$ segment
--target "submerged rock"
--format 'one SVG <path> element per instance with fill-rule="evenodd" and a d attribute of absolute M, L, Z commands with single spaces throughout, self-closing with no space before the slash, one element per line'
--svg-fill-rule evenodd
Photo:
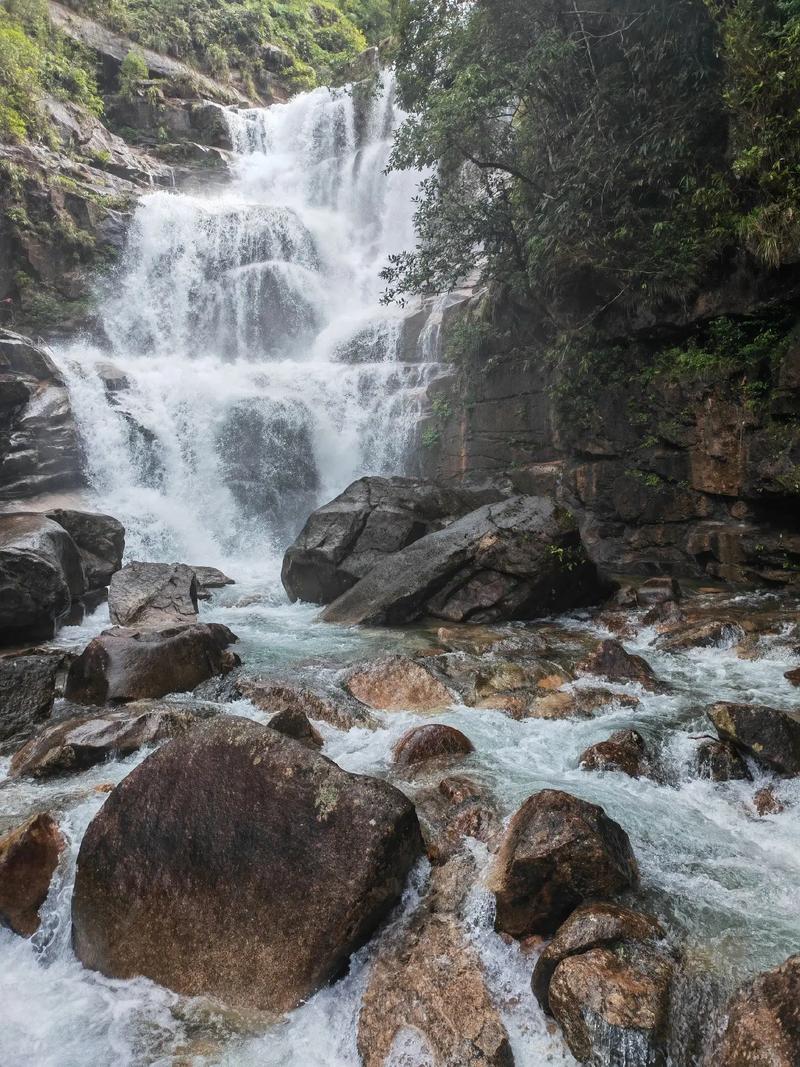
<path fill-rule="evenodd" d="M 143 747 L 177 737 L 210 712 L 192 707 L 185 708 L 175 705 L 159 705 L 149 701 L 133 702 L 119 711 L 96 709 L 94 714 L 69 718 L 50 725 L 18 751 L 12 759 L 10 773 L 11 777 L 30 777 L 41 779 L 63 774 L 79 772 L 110 759 L 121 759 Z"/>
<path fill-rule="evenodd" d="M 794 955 L 780 966 L 760 975 L 736 994 L 727 1006 L 722 1032 L 704 1061 L 704 1067 L 796 1067 L 800 1060 L 800 955 Z"/>
<path fill-rule="evenodd" d="M 708 714 L 721 740 L 730 742 L 739 750 L 753 757 L 760 765 L 782 776 L 795 776 L 800 774 L 800 716 L 780 709 L 754 705 L 721 702 L 712 706 Z"/>
<path fill-rule="evenodd" d="M 46 899 L 64 841 L 55 819 L 49 814 L 39 814 L 29 819 L 23 824 L 0 838 L 0 923 L 23 937 L 34 935 L 40 924 L 39 911 Z"/>
<path fill-rule="evenodd" d="M 405 733 L 393 747 L 393 762 L 399 766 L 410 766 L 436 759 L 451 759 L 466 756 L 475 750 L 471 742 L 461 731 L 443 724 L 431 724 L 414 727 Z"/>
<path fill-rule="evenodd" d="M 595 650 L 579 664 L 579 670 L 604 677 L 613 682 L 633 681 L 641 685 L 644 689 L 654 692 L 662 691 L 665 687 L 656 677 L 651 667 L 643 657 L 628 653 L 620 643 L 610 638 L 600 642 Z"/>
<path fill-rule="evenodd" d="M 766 786 L 756 791 L 753 798 L 753 804 L 759 817 L 780 814 L 785 810 L 785 806 L 781 800 L 776 796 L 774 787 Z"/>
<path fill-rule="evenodd" d="M 156 628 L 186 624 L 196 621 L 198 612 L 197 582 L 194 571 L 187 565 L 133 562 L 128 564 L 113 576 L 109 590 L 109 610 L 112 623 L 121 626 Z"/>
<path fill-rule="evenodd" d="M 439 711 L 456 703 L 456 698 L 444 684 L 428 667 L 416 660 L 399 655 L 354 668 L 344 678 L 344 686 L 351 695 L 369 707 L 379 710 Z"/>
<path fill-rule="evenodd" d="M 89 590 L 105 589 L 113 575 L 121 569 L 125 543 L 125 528 L 119 521 L 108 515 L 65 509 L 58 509 L 47 512 L 47 516 L 64 528 L 70 535 L 77 546 L 81 558 Z"/>
<path fill-rule="evenodd" d="M 62 656 L 40 655 L 29 655 L 0 657 L 0 741 L 5 741 L 13 737 L 25 737 L 50 715 L 55 698 L 56 682 L 63 660 Z"/>
<path fill-rule="evenodd" d="M 348 773 L 306 747 L 250 720 L 225 716 L 197 728 L 151 755 L 115 789 L 88 829 L 80 848 L 73 900 L 73 944 L 84 965 L 120 979 L 143 975 L 182 994 L 213 996 L 231 1007 L 278 1013 L 293 1008 L 322 985 L 341 974 L 351 953 L 363 944 L 399 899 L 409 870 L 423 848 L 418 822 L 411 802 L 387 782 Z M 119 902 L 124 902 L 124 924 L 120 922 Z"/>
<path fill-rule="evenodd" d="M 74 599 L 79 599 L 87 590 L 87 583 L 77 546 L 64 528 L 45 516 L 33 513 L 0 514 L 0 645 L 50 639 L 69 610 Z"/>
<path fill-rule="evenodd" d="M 514 815 L 507 829 L 492 875 L 492 884 L 497 902 L 496 929 L 520 938 L 535 934 L 550 934 L 583 900 L 611 898 L 638 884 L 638 867 L 626 832 L 599 807 L 564 792 L 547 789 L 531 796 Z"/>
<path fill-rule="evenodd" d="M 486 501 L 487 495 L 447 488 L 431 482 L 402 478 L 367 477 L 354 482 L 338 497 L 312 514 L 301 533 L 285 555 L 281 579 L 290 599 L 328 605 L 353 586 L 381 561 L 430 533 L 442 528 Z"/>
<path fill-rule="evenodd" d="M 226 649 L 239 639 L 224 625 L 200 623 L 161 630 L 140 631 L 117 627 L 105 631 L 91 642 L 70 668 L 65 689 L 66 698 L 77 703 L 99 706 L 111 703 L 161 697 L 169 693 L 190 691 L 210 677 L 226 673 L 238 664 L 238 658 Z"/>
<path fill-rule="evenodd" d="M 484 623 L 507 619 L 529 619 L 591 603 L 600 598 L 603 590 L 595 568 L 584 555 L 579 534 L 570 515 L 546 497 L 516 497 L 477 509 L 444 529 L 427 535 L 375 565 L 364 578 L 325 609 L 320 617 L 325 621 L 346 624 L 392 625 L 411 622 L 425 615 L 450 621 Z"/>
<path fill-rule="evenodd" d="M 579 758 L 579 766 L 585 770 L 610 771 L 619 771 L 633 778 L 648 777 L 651 772 L 646 745 L 643 737 L 636 730 L 622 730 L 614 733 L 606 741 L 600 742 L 586 749 Z"/>

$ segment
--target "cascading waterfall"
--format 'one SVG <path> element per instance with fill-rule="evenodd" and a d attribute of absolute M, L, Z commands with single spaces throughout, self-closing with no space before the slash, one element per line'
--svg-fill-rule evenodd
<path fill-rule="evenodd" d="M 229 184 L 204 196 L 157 192 L 142 198 L 134 219 L 121 269 L 104 301 L 102 318 L 110 352 L 82 343 L 61 353 L 86 450 L 91 485 L 104 507 L 127 524 L 129 553 L 151 559 L 187 559 L 218 564 L 256 560 L 261 573 L 313 508 L 360 475 L 402 472 L 425 384 L 435 369 L 435 353 L 415 340 L 401 311 L 381 307 L 380 271 L 388 256 L 413 244 L 412 199 L 419 174 L 385 174 L 397 112 L 390 75 L 375 96 L 320 89 L 273 108 L 226 112 L 237 157 Z M 108 359 L 125 387 L 109 394 L 101 377 Z"/>

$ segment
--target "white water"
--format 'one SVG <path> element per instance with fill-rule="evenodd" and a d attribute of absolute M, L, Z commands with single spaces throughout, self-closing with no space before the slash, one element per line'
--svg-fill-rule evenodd
<path fill-rule="evenodd" d="M 242 638 L 240 649 L 250 668 L 347 661 L 385 647 L 413 648 L 420 635 L 354 632 L 313 623 L 313 609 L 287 605 L 276 580 L 281 544 L 313 504 L 337 492 L 359 473 L 401 470 L 422 383 L 436 370 L 436 322 L 419 343 L 423 363 L 395 360 L 400 321 L 379 306 L 379 271 L 387 253 L 409 245 L 413 177 L 383 175 L 393 114 L 390 93 L 378 98 L 366 121 L 359 124 L 350 99 L 318 91 L 279 108 L 231 117 L 242 156 L 229 185 L 204 197 L 157 193 L 145 198 L 137 216 L 123 270 L 107 298 L 105 322 L 109 346 L 76 345 L 60 353 L 85 441 L 92 502 L 126 522 L 131 557 L 220 565 L 239 581 L 204 609 L 206 618 L 227 622 Z M 439 718 L 464 730 L 477 749 L 463 769 L 490 785 L 507 817 L 537 788 L 559 787 L 601 804 L 628 831 L 642 870 L 644 902 L 666 922 L 694 969 L 709 973 L 724 991 L 800 949 L 798 781 L 778 786 L 787 812 L 756 821 L 751 807 L 754 784 L 700 782 L 690 770 L 691 735 L 707 731 L 701 709 L 715 699 L 741 699 L 791 708 L 797 698 L 781 675 L 793 661 L 780 640 L 768 642 L 759 661 L 740 661 L 733 652 L 714 648 L 680 656 L 654 654 L 646 632 L 633 643 L 676 688 L 670 695 L 644 695 L 637 710 L 614 708 L 588 722 L 515 722 L 496 712 L 455 707 Z M 25 942 L 0 929 L 1 1067 L 146 1067 L 225 1064 L 229 1067 L 357 1067 L 357 1011 L 374 944 L 357 955 L 349 976 L 266 1031 L 244 1034 L 219 1007 L 179 997 L 144 980 L 116 982 L 82 969 L 70 950 L 69 913 L 74 864 L 83 832 L 105 798 L 94 787 L 121 779 L 147 754 L 44 785 L 6 781 L 0 762 L 0 819 L 11 826 L 36 810 L 55 810 L 69 844 L 34 939 Z M 469 930 L 509 1032 L 518 1067 L 574 1067 L 574 1062 L 529 993 L 533 959 L 493 934 L 490 895 L 479 886 L 471 899 Z M 582 749 L 628 725 L 662 748 L 673 775 L 670 785 L 578 770 Z M 320 723 L 326 754 L 351 771 L 385 775 L 394 742 L 419 716 L 386 714 L 379 730 L 338 732 Z M 109 401 L 94 368 L 109 358 L 130 379 L 130 388 Z M 83 625 L 63 632 L 62 642 L 83 644 L 108 622 L 105 608 Z M 425 1051 L 410 1041 L 394 1066 L 423 1067 Z M 406 892 L 405 909 L 414 908 L 424 870 Z M 227 710 L 265 719 L 245 701 Z M 686 1013 L 703 1014 L 705 1006 L 689 1001 Z M 587 624 L 567 622 L 577 640 Z"/>

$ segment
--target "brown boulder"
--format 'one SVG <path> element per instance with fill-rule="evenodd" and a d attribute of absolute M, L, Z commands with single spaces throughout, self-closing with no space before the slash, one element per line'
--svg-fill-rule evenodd
<path fill-rule="evenodd" d="M 117 627 L 105 631 L 91 642 L 70 668 L 65 689 L 66 698 L 77 703 L 96 705 L 161 697 L 169 693 L 189 691 L 210 677 L 229 672 L 238 662 L 238 658 L 226 650 L 237 638 L 227 627 L 219 624 L 195 624 L 156 631 L 139 631 Z"/>
<path fill-rule="evenodd" d="M 313 727 L 305 713 L 297 709 L 285 709 L 272 717 L 268 723 L 268 727 L 313 749 L 322 749 L 324 740 L 317 730 Z"/>
<path fill-rule="evenodd" d="M 800 955 L 794 955 L 780 966 L 760 975 L 736 994 L 726 1008 L 726 1019 L 722 1032 L 705 1060 L 705 1067 L 796 1067 L 800 1061 Z"/>
<path fill-rule="evenodd" d="M 12 759 L 10 773 L 12 777 L 48 778 L 57 775 L 82 771 L 109 759 L 121 759 L 145 746 L 156 744 L 184 733 L 208 712 L 201 712 L 196 709 L 183 709 L 179 706 L 142 701 L 130 704 L 122 710 L 114 711 L 97 709 L 94 714 L 67 719 L 48 726 L 16 753 Z"/>
<path fill-rule="evenodd" d="M 555 936 L 538 958 L 532 979 L 532 990 L 545 1013 L 551 1014 L 549 1002 L 549 986 L 554 973 L 559 964 L 567 958 L 600 947 L 613 947 L 622 942 L 656 942 L 665 938 L 664 930 L 654 917 L 611 903 L 596 902 L 581 906 L 560 926 Z"/>
<path fill-rule="evenodd" d="M 780 814 L 785 810 L 785 805 L 776 795 L 773 787 L 767 786 L 756 791 L 753 798 L 753 803 L 756 811 L 759 817 Z"/>
<path fill-rule="evenodd" d="M 572 690 L 555 690 L 544 695 L 536 694 L 512 717 L 552 720 L 575 718 L 587 719 L 593 717 L 601 709 L 615 703 L 627 708 L 634 708 L 640 703 L 639 699 L 628 694 L 615 693 L 609 690 L 579 687 Z M 509 709 L 512 714 L 515 709 Z"/>
<path fill-rule="evenodd" d="M 796 668 L 785 673 L 784 676 L 792 685 L 800 687 L 800 668 Z"/>
<path fill-rule="evenodd" d="M 608 639 L 600 642 L 594 651 L 579 664 L 579 670 L 604 677 L 613 682 L 633 681 L 641 685 L 646 690 L 654 692 L 662 691 L 666 687 L 657 680 L 653 670 L 644 658 L 628 653 L 618 641 Z"/>
<path fill-rule="evenodd" d="M 452 804 L 460 804 L 468 800 L 480 799 L 481 793 L 481 787 L 470 778 L 459 776 L 450 776 L 440 780 L 438 788 L 440 793 Z"/>
<path fill-rule="evenodd" d="M 399 655 L 352 669 L 344 680 L 344 686 L 352 696 L 368 706 L 377 710 L 436 711 L 452 705 L 456 700 L 447 687 L 424 665 L 407 657 Z"/>
<path fill-rule="evenodd" d="M 348 730 L 354 727 L 376 728 L 377 722 L 363 704 L 342 691 L 330 691 L 308 684 L 300 684 L 282 679 L 262 679 L 238 678 L 237 685 L 239 695 L 248 699 L 259 709 L 270 713 L 289 712 L 300 712 L 312 719 L 324 721 L 338 729 Z"/>
<path fill-rule="evenodd" d="M 533 934 L 550 934 L 585 899 L 609 899 L 638 884 L 638 868 L 626 832 L 605 814 L 602 808 L 558 790 L 544 790 L 530 797 L 512 818 L 500 849 L 492 877 L 497 906 L 496 929 L 520 938 Z"/>
<path fill-rule="evenodd" d="M 696 752 L 696 765 L 699 776 L 717 782 L 736 780 L 749 780 L 751 776 L 746 764 L 732 744 L 708 738 L 702 741 Z"/>
<path fill-rule="evenodd" d="M 657 639 L 656 646 L 659 650 L 673 653 L 695 648 L 717 647 L 722 648 L 732 648 L 744 639 L 744 630 L 736 623 L 725 621 L 711 621 L 690 624 L 677 630 L 673 630 Z"/>
<path fill-rule="evenodd" d="M 600 742 L 586 749 L 579 758 L 579 766 L 585 770 L 610 771 L 618 771 L 634 778 L 647 777 L 650 773 L 650 768 L 647 750 L 643 737 L 636 730 L 622 730 L 614 733 L 606 741 Z"/>
<path fill-rule="evenodd" d="M 737 749 L 750 755 L 761 765 L 782 776 L 795 776 L 800 774 L 800 715 L 764 706 L 720 702 L 712 706 L 708 714 L 720 738 L 733 744 Z"/>
<path fill-rule="evenodd" d="M 142 975 L 185 995 L 209 995 L 232 1007 L 278 1013 L 292 1008 L 342 972 L 352 952 L 364 943 L 400 898 L 408 872 L 423 848 L 413 804 L 387 782 L 348 773 L 306 747 L 252 721 L 232 716 L 221 716 L 170 743 L 146 759 L 114 790 L 87 830 L 80 849 L 73 900 L 73 944 L 78 957 L 86 966 L 121 979 Z"/>
<path fill-rule="evenodd" d="M 400 766 L 409 766 L 434 759 L 445 759 L 462 757 L 474 751 L 474 747 L 471 742 L 461 731 L 443 724 L 429 724 L 411 728 L 398 740 L 393 749 L 393 762 Z"/>
<path fill-rule="evenodd" d="M 197 618 L 198 610 L 197 582 L 194 571 L 187 565 L 131 562 L 114 574 L 110 582 L 108 598 L 110 618 L 115 625 L 128 627 L 159 628 L 193 623 Z"/>
<path fill-rule="evenodd" d="M 55 819 L 50 814 L 40 814 L 29 819 L 23 824 L 0 838 L 0 923 L 23 937 L 29 937 L 40 927 L 39 910 L 46 899 L 64 841 Z"/>

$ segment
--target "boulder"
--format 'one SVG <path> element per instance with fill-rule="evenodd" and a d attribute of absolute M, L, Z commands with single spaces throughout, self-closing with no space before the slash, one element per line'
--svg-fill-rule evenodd
<path fill-rule="evenodd" d="M 411 778 L 404 778 L 403 785 L 406 789 L 413 790 L 412 795 L 422 827 L 428 857 L 432 863 L 439 864 L 463 852 L 465 838 L 473 838 L 487 845 L 490 851 L 495 851 L 502 823 L 496 800 L 489 791 L 470 779 L 455 776 L 430 784 L 432 771 L 441 770 L 441 764 L 436 762 L 431 765 L 418 764 L 418 774 Z M 423 783 L 422 788 L 415 783 Z"/>
<path fill-rule="evenodd" d="M 800 687 L 800 668 L 796 668 L 785 673 L 784 676 L 792 685 Z"/>
<path fill-rule="evenodd" d="M 619 905 L 605 902 L 597 902 L 584 905 L 576 909 L 557 932 L 538 958 L 532 977 L 532 990 L 539 1004 L 547 1014 L 552 1014 L 549 1001 L 549 990 L 552 977 L 560 963 L 570 957 L 600 947 L 612 948 L 623 942 L 659 942 L 665 937 L 664 930 L 655 918 Z"/>
<path fill-rule="evenodd" d="M 62 657 L 46 655 L 1 656 L 0 661 L 0 742 L 16 737 L 25 737 L 40 723 L 50 716 L 55 698 L 57 676 L 62 666 Z"/>
<path fill-rule="evenodd" d="M 780 814 L 785 811 L 785 805 L 776 795 L 774 787 L 766 786 L 756 791 L 753 797 L 753 804 L 758 816 L 762 818 L 768 815 L 775 815 Z"/>
<path fill-rule="evenodd" d="M 393 748 L 393 763 L 399 766 L 410 766 L 436 759 L 452 759 L 462 757 L 474 751 L 474 747 L 469 739 L 460 731 L 452 727 L 441 724 L 430 724 L 413 727 L 400 738 Z"/>
<path fill-rule="evenodd" d="M 142 701 L 132 703 L 122 710 L 94 709 L 93 714 L 78 715 L 52 723 L 13 755 L 10 770 L 11 777 L 29 777 L 39 779 L 83 771 L 106 760 L 123 758 L 145 746 L 154 745 L 184 733 L 201 718 L 211 713 L 207 709 Z"/>
<path fill-rule="evenodd" d="M 238 664 L 238 657 L 226 650 L 237 638 L 227 627 L 219 624 L 195 624 L 161 630 L 141 631 L 116 627 L 105 631 L 91 642 L 70 668 L 65 689 L 65 698 L 80 704 L 100 705 L 161 697 L 168 693 L 190 691 L 208 678 L 226 673 Z"/>
<path fill-rule="evenodd" d="M 658 638 L 656 646 L 659 650 L 673 653 L 685 651 L 692 648 L 706 648 L 710 647 L 731 648 L 743 640 L 745 634 L 741 626 L 731 621 L 722 620 L 692 623 L 669 632 Z"/>
<path fill-rule="evenodd" d="M 409 623 L 425 615 L 453 622 L 489 623 L 500 620 L 536 618 L 599 600 L 603 590 L 595 568 L 585 556 L 579 534 L 570 515 L 546 497 L 514 497 L 499 503 L 486 505 L 438 531 L 425 536 L 376 564 L 369 573 L 322 612 L 322 620 L 342 624 L 393 625 Z"/>
<path fill-rule="evenodd" d="M 294 739 L 312 749 L 321 749 L 323 745 L 323 738 L 310 722 L 306 714 L 298 709 L 286 709 L 277 713 L 270 720 L 267 726 L 277 732 Z"/>
<path fill-rule="evenodd" d="M 800 774 L 800 715 L 764 706 L 721 702 L 712 706 L 708 714 L 721 740 L 730 742 L 741 752 L 751 756 L 762 766 L 782 776 L 795 776 Z"/>
<path fill-rule="evenodd" d="M 674 578 L 666 577 L 655 577 L 642 583 L 636 590 L 636 599 L 638 606 L 648 608 L 671 601 L 681 600 L 682 592 L 679 584 Z"/>
<path fill-rule="evenodd" d="M 704 1062 L 706 1067 L 796 1067 L 800 1060 L 800 955 L 794 955 L 776 968 L 760 975 L 738 992 L 727 1005 L 722 1030 Z"/>
<path fill-rule="evenodd" d="M 282 581 L 290 599 L 328 605 L 353 586 L 380 562 L 430 533 L 441 529 L 485 501 L 477 493 L 446 488 L 430 482 L 401 478 L 367 477 L 352 483 L 341 495 L 311 515 L 301 533 L 287 551 L 283 562 Z"/>
<path fill-rule="evenodd" d="M 288 712 L 300 712 L 315 720 L 321 720 L 338 729 L 348 730 L 354 727 L 375 729 L 377 721 L 362 703 L 356 700 L 348 694 L 333 687 L 327 688 L 314 681 L 301 684 L 284 679 L 253 679 L 244 677 L 237 679 L 236 688 L 239 694 L 231 699 L 247 698 L 260 710 L 271 713 Z"/>
<path fill-rule="evenodd" d="M 198 613 L 197 584 L 194 570 L 186 565 L 134 562 L 128 564 L 112 577 L 109 592 L 109 608 L 111 620 L 115 625 L 157 628 L 195 622 Z"/>
<path fill-rule="evenodd" d="M 642 625 L 647 626 L 653 626 L 660 631 L 673 629 L 686 622 L 686 615 L 675 600 L 667 600 L 656 604 L 646 612 L 642 619 Z"/>
<path fill-rule="evenodd" d="M 627 708 L 634 708 L 640 703 L 637 697 L 600 688 L 579 687 L 574 689 L 553 691 L 544 694 L 538 693 L 533 695 L 533 699 L 521 706 L 517 715 L 513 706 L 507 709 L 514 717 L 553 720 L 560 720 L 572 718 L 587 719 L 594 717 L 600 710 L 614 704 Z"/>
<path fill-rule="evenodd" d="M 636 730 L 622 730 L 614 733 L 606 741 L 600 742 L 586 749 L 579 758 L 579 766 L 585 770 L 610 771 L 618 771 L 634 778 L 647 777 L 650 773 L 649 759 L 644 739 Z"/>
<path fill-rule="evenodd" d="M 657 679 L 651 667 L 643 657 L 628 653 L 618 641 L 608 639 L 600 642 L 595 650 L 579 664 L 579 670 L 604 677 L 613 682 L 623 682 L 632 681 L 638 683 L 645 689 L 652 692 L 662 691 L 665 687 Z"/>
<path fill-rule="evenodd" d="M 496 929 L 520 939 L 534 934 L 550 935 L 579 904 L 588 899 L 609 899 L 638 884 L 638 867 L 626 832 L 598 806 L 558 790 L 543 790 L 529 798 L 516 813 L 509 824 L 492 873 L 492 885 L 496 899 Z"/>
<path fill-rule="evenodd" d="M 733 745 L 723 741 L 718 741 L 711 738 L 705 738 L 698 746 L 696 752 L 696 765 L 699 776 L 717 782 L 733 780 L 749 780 L 751 776 L 746 764 Z"/>
<path fill-rule="evenodd" d="M 230 578 L 217 568 L 204 566 L 200 567 L 190 567 L 194 572 L 197 585 L 197 595 L 199 600 L 209 600 L 213 591 L 227 586 L 236 584 L 234 580 Z"/>
<path fill-rule="evenodd" d="M 87 583 L 78 549 L 65 529 L 45 516 L 33 513 L 16 512 L 0 515 L 0 645 L 50 639 L 76 599 L 80 598 L 87 590 Z"/>
<path fill-rule="evenodd" d="M 104 589 L 109 583 L 113 575 L 121 569 L 125 543 L 125 530 L 123 525 L 111 516 L 65 509 L 56 509 L 46 513 L 48 517 L 61 526 L 68 532 L 77 546 L 90 590 Z"/>
<path fill-rule="evenodd" d="M 457 699 L 436 675 L 425 665 L 407 657 L 399 655 L 354 668 L 345 677 L 344 686 L 351 695 L 369 707 L 378 710 L 435 711 L 451 706 Z"/>
<path fill-rule="evenodd" d="M 78 958 L 88 967 L 118 979 L 143 975 L 182 994 L 211 996 L 233 1008 L 277 1013 L 289 1010 L 342 973 L 352 952 L 365 942 L 400 898 L 408 872 L 423 848 L 418 822 L 411 802 L 387 782 L 348 773 L 306 747 L 250 720 L 222 715 L 170 743 L 146 759 L 112 793 L 87 830 L 79 853 L 73 900 L 73 943 Z"/>
<path fill-rule="evenodd" d="M 470 778 L 456 775 L 443 778 L 439 783 L 438 788 L 439 792 L 452 804 L 460 805 L 466 801 L 479 799 L 482 794 L 481 787 Z"/>
<path fill-rule="evenodd" d="M 0 837 L 0 923 L 21 936 L 30 937 L 40 926 L 39 910 L 46 899 L 64 841 L 55 819 L 49 814 L 39 814 L 29 819 L 22 825 Z"/>

